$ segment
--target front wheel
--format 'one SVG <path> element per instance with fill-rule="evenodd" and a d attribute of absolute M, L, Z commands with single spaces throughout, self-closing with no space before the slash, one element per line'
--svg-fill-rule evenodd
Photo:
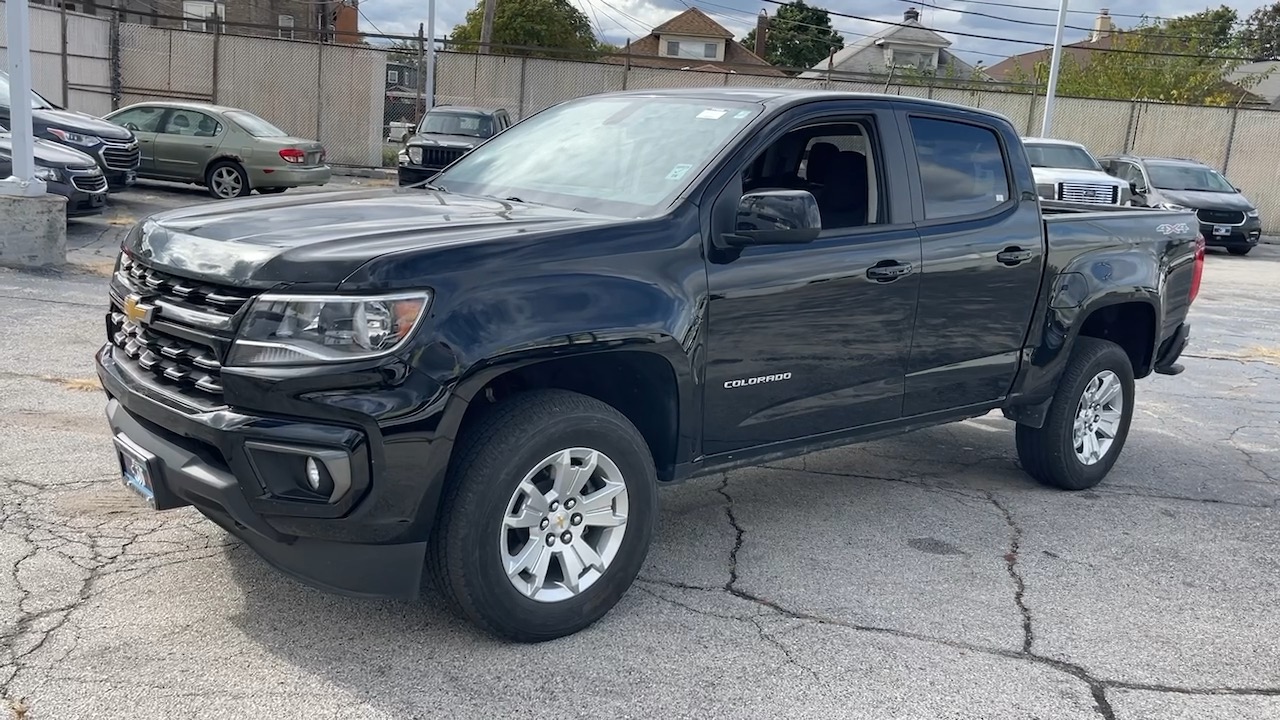
<path fill-rule="evenodd" d="M 521 642 L 538 642 L 566 636 L 585 628 L 607 613 L 629 588 L 642 566 L 656 525 L 657 491 L 654 463 L 644 439 L 627 418 L 606 403 L 565 391 L 541 391 L 516 397 L 495 408 L 461 438 L 429 555 L 430 569 L 448 600 L 478 627 L 498 637 Z"/>
<path fill-rule="evenodd" d="M 1096 486 L 1108 473 L 1122 450 L 1130 426 L 1134 403 L 1134 380 L 1132 366 L 1125 351 L 1114 343 L 1094 338 L 1083 337 L 1076 340 L 1076 346 L 1049 409 L 1044 425 L 1040 429 L 1019 425 L 1016 430 L 1017 450 L 1023 469 L 1034 478 L 1044 483 L 1068 490 L 1082 490 Z"/>

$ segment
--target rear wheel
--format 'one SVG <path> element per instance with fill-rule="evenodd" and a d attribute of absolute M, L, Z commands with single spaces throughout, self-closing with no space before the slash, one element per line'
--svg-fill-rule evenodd
<path fill-rule="evenodd" d="M 248 176 L 242 166 L 232 161 L 220 161 L 210 166 L 206 173 L 206 186 L 209 192 L 214 198 L 227 199 L 246 196 L 251 190 Z"/>
<path fill-rule="evenodd" d="M 1127 437 L 1134 405 L 1134 379 L 1130 360 L 1122 348 L 1108 341 L 1085 337 L 1076 339 L 1076 346 L 1051 404 L 1043 427 L 1037 428 L 1019 425 L 1016 430 L 1017 451 L 1024 470 L 1037 480 L 1066 490 L 1081 490 L 1096 486 L 1107 474 L 1119 456 Z"/>
<path fill-rule="evenodd" d="M 1242 256 L 1246 255 L 1253 249 L 1249 245 L 1244 247 L 1229 247 L 1228 252 L 1233 255 Z"/>
<path fill-rule="evenodd" d="M 461 438 L 429 555 L 430 571 L 454 607 L 483 630 L 508 640 L 536 642 L 559 638 L 585 628 L 607 613 L 630 587 L 644 560 L 656 525 L 656 472 L 645 440 L 624 416 L 599 400 L 563 391 L 541 391 L 519 396 L 496 408 Z"/>

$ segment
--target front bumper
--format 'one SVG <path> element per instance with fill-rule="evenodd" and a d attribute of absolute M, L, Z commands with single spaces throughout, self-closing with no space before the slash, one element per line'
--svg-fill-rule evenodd
<path fill-rule="evenodd" d="M 255 188 L 272 187 L 289 188 L 307 186 L 319 186 L 327 184 L 331 180 L 332 170 L 328 165 L 311 168 L 272 167 L 268 168 L 249 168 L 251 186 Z"/>
<path fill-rule="evenodd" d="M 408 166 L 402 165 L 398 167 L 398 177 L 400 186 L 414 185 L 429 180 L 440 172 L 443 168 L 432 168 L 421 166 Z"/>
<path fill-rule="evenodd" d="M 113 436 L 121 435 L 150 455 L 156 510 L 192 506 L 244 542 L 279 570 L 306 583 L 331 592 L 364 597 L 414 598 L 418 593 L 428 534 L 443 480 L 443 464 L 428 444 L 395 437 L 392 443 L 378 430 L 305 417 L 244 412 L 228 406 L 203 411 L 181 410 L 128 367 L 115 361 L 112 345 L 106 345 L 96 355 L 97 372 L 108 397 L 107 416 Z M 335 505 L 313 499 L 301 503 L 280 490 L 288 481 L 278 466 L 266 461 L 282 452 L 309 455 L 337 453 L 348 459 L 351 472 L 350 491 Z M 317 407 L 315 415 L 324 416 L 324 408 Z M 410 428 L 420 438 L 421 428 Z"/>
<path fill-rule="evenodd" d="M 1260 242 L 1261 232 L 1261 222 L 1259 218 L 1248 218 L 1242 225 L 1223 226 L 1201 223 L 1200 230 L 1208 246 L 1215 247 L 1254 247 Z M 1224 227 L 1229 228 L 1230 232 L 1225 235 L 1215 234 L 1215 228 Z"/>
<path fill-rule="evenodd" d="M 63 182 L 47 183 L 47 192 L 67 197 L 66 213 L 68 217 L 79 217 L 100 214 L 105 210 L 106 192 L 89 192 L 83 191 L 68 183 Z"/>

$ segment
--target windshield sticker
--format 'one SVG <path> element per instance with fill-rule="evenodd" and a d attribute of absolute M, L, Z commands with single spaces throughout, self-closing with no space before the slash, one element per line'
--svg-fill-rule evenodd
<path fill-rule="evenodd" d="M 747 117 L 751 114 L 751 110 L 741 110 L 734 115 L 734 119 L 743 119 Z"/>
<path fill-rule="evenodd" d="M 665 178 L 668 180 L 679 180 L 692 168 L 692 164 L 676 164 Z"/>
<path fill-rule="evenodd" d="M 723 117 L 727 112 L 725 109 L 719 109 L 709 108 L 704 110 L 697 115 L 697 119 L 706 119 L 717 120 Z"/>

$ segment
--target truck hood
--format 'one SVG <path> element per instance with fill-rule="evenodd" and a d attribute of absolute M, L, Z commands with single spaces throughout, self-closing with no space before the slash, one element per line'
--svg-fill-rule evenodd
<path fill-rule="evenodd" d="M 1037 183 L 1078 183 L 1099 184 L 1109 186 L 1127 187 L 1127 182 L 1101 171 L 1097 171 L 1063 168 L 1033 167 L 1033 174 Z"/>
<path fill-rule="evenodd" d="M 1249 211 L 1255 208 L 1243 195 L 1236 193 L 1167 190 L 1156 188 L 1161 200 L 1193 209 L 1232 210 Z"/>
<path fill-rule="evenodd" d="M 83 153 L 59 144 L 44 140 L 36 139 L 34 145 L 34 159 L 38 165 L 60 168 L 68 167 L 87 168 L 96 167 L 96 161 L 91 157 Z M 0 157 L 12 158 L 12 135 L 8 133 L 0 133 Z"/>
<path fill-rule="evenodd" d="M 63 110 L 47 109 L 38 109 L 32 111 L 34 125 L 38 127 L 53 127 L 101 138 L 125 141 L 133 139 L 133 134 L 125 128 L 89 114 Z"/>
<path fill-rule="evenodd" d="M 427 134 L 415 134 L 409 138 L 406 144 L 410 146 L 437 147 L 460 149 L 471 149 L 482 143 L 486 139 L 467 136 L 455 135 Z"/>
<path fill-rule="evenodd" d="M 288 197 L 274 196 L 213 203 L 156 214 L 132 229 L 124 244 L 126 250 L 157 268 L 210 283 L 263 289 L 305 283 L 335 287 L 367 261 L 388 253 L 507 239 L 524 233 L 561 231 L 614 222 L 618 219 L 547 207 L 410 188 L 315 193 Z"/>

